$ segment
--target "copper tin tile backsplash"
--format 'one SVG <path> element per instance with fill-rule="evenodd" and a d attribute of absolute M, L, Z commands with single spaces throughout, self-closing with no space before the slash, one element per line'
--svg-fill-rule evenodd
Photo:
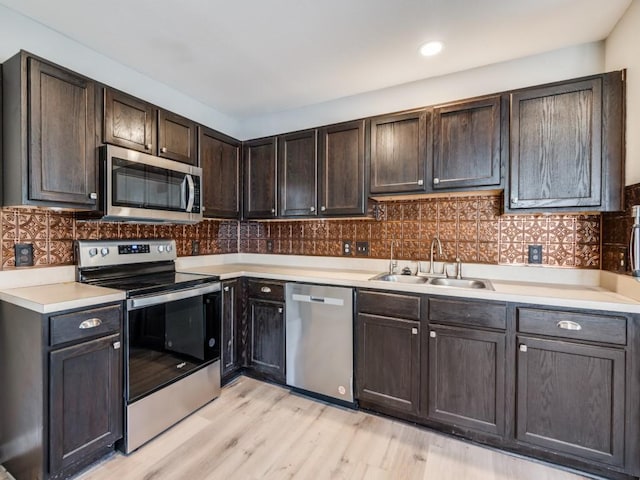
<path fill-rule="evenodd" d="M 601 225 L 615 224 L 620 232 L 628 230 L 619 226 L 618 216 L 605 215 L 602 223 L 600 215 L 501 215 L 502 195 L 493 193 L 475 196 L 449 197 L 382 202 L 377 205 L 378 218 L 255 222 L 205 220 L 195 225 L 133 224 L 75 220 L 73 214 L 42 209 L 6 208 L 1 211 L 2 269 L 15 267 L 14 243 L 34 243 L 35 266 L 73 264 L 73 239 L 145 238 L 162 237 L 175 239 L 179 256 L 190 256 L 193 243 L 198 241 L 200 255 L 243 252 L 325 256 L 342 256 L 342 241 L 351 241 L 355 250 L 355 242 L 368 241 L 371 258 L 389 258 L 391 242 L 395 242 L 394 255 L 403 260 L 425 260 L 429 258 L 431 241 L 437 235 L 442 243 L 444 257 L 437 260 L 453 261 L 458 257 L 464 262 L 492 264 L 526 264 L 528 244 L 543 245 L 543 265 L 599 269 L 601 265 Z M 604 248 L 606 255 L 615 256 L 622 244 L 610 241 L 611 249 Z"/>

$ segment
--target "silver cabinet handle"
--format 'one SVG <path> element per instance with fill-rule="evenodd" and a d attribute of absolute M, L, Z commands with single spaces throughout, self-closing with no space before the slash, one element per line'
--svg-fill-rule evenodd
<path fill-rule="evenodd" d="M 434 178 L 433 180 L 433 184 L 436 185 L 440 183 L 440 182 L 439 178 Z M 422 184 L 420 180 L 419 185 L 421 185 Z"/>
<path fill-rule="evenodd" d="M 229 292 L 230 290 L 229 286 L 225 286 L 224 289 L 225 292 Z"/>
<path fill-rule="evenodd" d="M 262 288 L 261 286 L 261 292 L 266 293 L 271 293 L 271 288 L 267 286 L 263 286 Z"/>
<path fill-rule="evenodd" d="M 79 326 L 80 329 L 88 329 L 95 328 L 101 325 L 102 324 L 102 320 L 96 317 L 89 319 L 83 321 Z"/>
<path fill-rule="evenodd" d="M 283 308 L 279 307 L 281 308 L 278 308 L 278 313 L 282 314 L 283 312 Z"/>
<path fill-rule="evenodd" d="M 274 208 L 272 208 L 271 211 L 272 214 L 275 214 L 276 213 L 276 209 Z"/>
<path fill-rule="evenodd" d="M 421 186 L 425 183 L 424 182 L 422 179 L 419 179 L 417 182 L 418 185 Z M 435 181 L 438 179 L 434 179 L 434 183 L 438 183 Z"/>
<path fill-rule="evenodd" d="M 579 323 L 571 321 L 561 321 L 557 323 L 557 327 L 561 329 L 577 331 L 582 329 L 581 325 Z"/>
<path fill-rule="evenodd" d="M 434 331 L 430 331 L 429 335 L 431 339 L 432 338 L 436 338 L 437 336 L 436 332 Z"/>
<path fill-rule="evenodd" d="M 417 335 L 418 333 L 418 329 L 416 328 L 412 328 L 411 331 L 412 335 Z"/>
<path fill-rule="evenodd" d="M 89 198 L 93 200 L 95 200 L 99 197 L 98 196 L 96 192 L 92 192 L 89 194 Z"/>
<path fill-rule="evenodd" d="M 118 341 L 112 344 L 114 350 L 117 350 L 121 348 L 121 343 Z"/>
<path fill-rule="evenodd" d="M 525 344 L 521 344 L 519 347 L 519 350 L 522 352 L 527 352 L 527 346 Z"/>
<path fill-rule="evenodd" d="M 313 206 L 310 207 L 310 212 L 315 212 L 315 207 Z"/>
<path fill-rule="evenodd" d="M 321 210 L 322 212 L 326 211 L 326 206 L 321 206 Z"/>
<path fill-rule="evenodd" d="M 162 147 L 161 149 L 161 153 L 166 153 L 167 151 L 167 147 Z"/>
<path fill-rule="evenodd" d="M 151 150 L 152 146 L 152 144 L 146 144 L 145 147 L 147 150 Z"/>
<path fill-rule="evenodd" d="M 516 204 L 517 204 L 518 200 L 518 198 L 516 197 L 512 197 L 511 199 L 511 203 Z"/>

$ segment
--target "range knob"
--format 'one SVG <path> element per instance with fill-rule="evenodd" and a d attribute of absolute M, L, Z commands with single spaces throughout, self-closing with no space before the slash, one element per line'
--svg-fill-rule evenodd
<path fill-rule="evenodd" d="M 171 244 L 168 244 L 166 247 L 166 251 L 169 252 L 173 251 L 172 250 L 172 248 Z"/>
<path fill-rule="evenodd" d="M 163 253 L 164 251 L 164 247 L 163 245 L 159 245 L 157 248 L 157 250 L 159 253 Z"/>
<path fill-rule="evenodd" d="M 96 248 L 90 248 L 88 254 L 89 252 L 89 256 L 92 257 L 96 256 L 98 253 L 98 249 Z"/>
<path fill-rule="evenodd" d="M 109 248 L 105 247 L 101 248 L 100 252 L 103 257 L 107 256 L 109 253 Z"/>

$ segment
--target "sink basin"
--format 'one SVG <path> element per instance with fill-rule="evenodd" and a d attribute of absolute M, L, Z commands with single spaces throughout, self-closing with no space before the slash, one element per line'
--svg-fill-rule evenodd
<path fill-rule="evenodd" d="M 428 285 L 451 287 L 457 288 L 461 288 L 482 289 L 494 290 L 492 285 L 490 281 L 486 280 L 478 279 L 469 279 L 439 278 L 432 278 L 428 280 Z"/>
<path fill-rule="evenodd" d="M 369 280 L 377 281 L 394 282 L 398 283 L 419 284 L 425 284 L 428 279 L 424 277 L 420 277 L 412 275 L 399 275 L 386 273 L 382 273 L 371 278 Z"/>

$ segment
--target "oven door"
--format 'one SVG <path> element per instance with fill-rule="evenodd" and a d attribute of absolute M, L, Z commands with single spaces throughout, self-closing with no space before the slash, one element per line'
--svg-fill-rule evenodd
<path fill-rule="evenodd" d="M 194 223 L 202 219 L 202 210 L 200 190 L 201 170 L 200 168 L 114 146 L 104 146 L 105 168 L 104 175 L 106 203 L 106 219 L 134 219 Z"/>
<path fill-rule="evenodd" d="M 132 298 L 127 301 L 126 354 L 127 403 L 131 403 L 211 363 L 220 358 L 220 283 L 215 283 L 188 289 Z"/>

